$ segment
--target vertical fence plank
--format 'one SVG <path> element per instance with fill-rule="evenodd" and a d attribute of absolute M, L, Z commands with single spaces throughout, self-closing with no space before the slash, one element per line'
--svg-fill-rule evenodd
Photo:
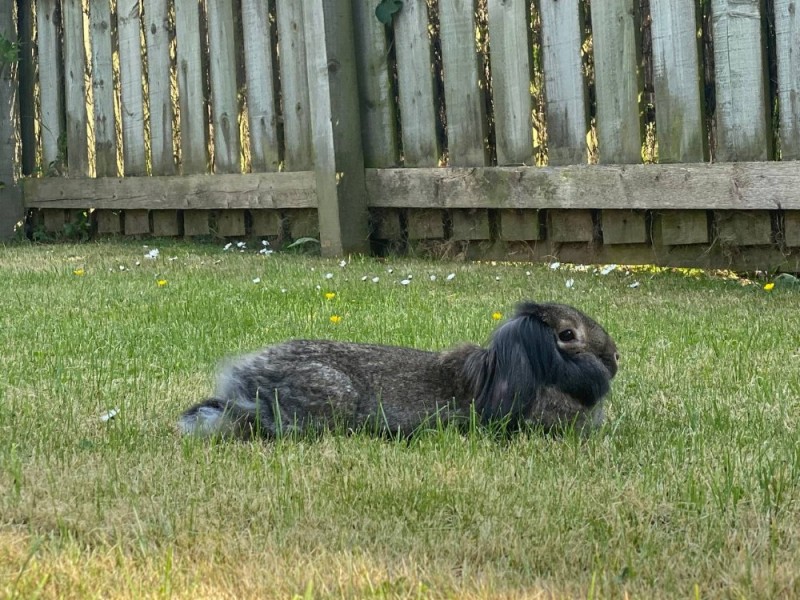
<path fill-rule="evenodd" d="M 123 140 L 123 156 L 124 172 L 127 177 L 146 174 L 146 167 L 144 133 L 144 113 L 142 75 L 142 61 L 140 41 L 141 27 L 140 19 L 141 13 L 140 0 L 118 0 L 117 5 L 117 32 L 119 48 L 121 113 Z"/>
<path fill-rule="evenodd" d="M 485 102 L 480 63 L 475 41 L 476 33 L 475 5 L 473 0 L 439 0 L 439 11 L 447 124 L 447 131 L 449 164 L 453 166 L 481 166 L 485 164 L 487 156 L 485 143 L 486 128 Z"/>
<path fill-rule="evenodd" d="M 280 158 L 278 145 L 277 116 L 272 49 L 275 42 L 270 26 L 267 10 L 267 3 L 262 0 L 242 0 L 242 20 L 244 41 L 245 69 L 247 80 L 247 103 L 250 132 L 252 171 L 278 171 Z"/>
<path fill-rule="evenodd" d="M 175 172 L 173 141 L 173 111 L 170 86 L 170 59 L 169 52 L 170 36 L 167 0 L 144 0 L 145 32 L 147 55 L 147 73 L 152 162 L 152 175 L 169 175 Z"/>
<path fill-rule="evenodd" d="M 432 54 L 428 28 L 428 18 L 426 2 L 405 2 L 402 9 L 394 18 L 395 49 L 397 60 L 398 92 L 400 113 L 402 125 L 402 140 L 404 164 L 408 167 L 430 167 L 437 166 L 439 158 L 439 145 L 436 127 L 436 107 L 433 76 L 431 70 Z"/>
<path fill-rule="evenodd" d="M 361 118 L 361 135 L 365 166 L 372 168 L 385 168 L 398 166 L 400 157 L 397 124 L 397 113 L 389 61 L 390 50 L 387 38 L 388 28 L 376 18 L 374 5 L 366 2 L 354 2 L 353 9 Z M 399 241 L 402 237 L 400 210 L 396 209 L 370 210 L 371 235 L 376 239 Z"/>
<path fill-rule="evenodd" d="M 368 251 L 368 220 L 363 153 L 362 146 L 351 0 L 307 0 L 303 14 L 305 28 L 314 158 L 321 251 L 326 255 Z"/>
<path fill-rule="evenodd" d="M 206 172 L 208 163 L 206 116 L 206 105 L 203 93 L 203 79 L 201 55 L 199 10 L 198 3 L 194 1 L 179 1 L 175 3 L 177 71 L 179 103 L 180 143 L 181 166 L 183 174 L 193 174 Z"/>
<path fill-rule="evenodd" d="M 212 106 L 212 119 L 214 134 L 215 168 L 218 173 L 237 173 L 241 171 L 240 160 L 241 147 L 239 135 L 236 66 L 232 0 L 208 0 L 208 29 Z"/>
<path fill-rule="evenodd" d="M 207 110 L 203 81 L 204 77 L 203 68 L 199 3 L 193 0 L 175 2 L 176 48 L 180 137 L 180 166 L 183 175 L 202 173 L 207 172 L 209 164 Z M 206 235 L 209 233 L 209 211 L 187 210 L 182 213 L 184 236 Z M 158 221 L 154 214 L 154 228 Z"/>
<path fill-rule="evenodd" d="M 641 125 L 639 115 L 639 86 L 637 48 L 637 26 L 635 20 L 635 0 L 605 0 L 591 3 L 591 10 L 596 88 L 598 142 L 600 163 L 639 163 L 642 159 Z"/>
<path fill-rule="evenodd" d="M 17 67 L 15 62 L 0 62 L 0 239 L 5 240 L 14 236 L 14 226 L 22 217 L 22 203 L 19 189 L 15 186 L 18 175 L 19 161 L 18 134 L 19 118 Z M 12 17 L 14 0 L 0 0 L 0 36 L 7 40 L 17 40 L 17 29 Z"/>
<path fill-rule="evenodd" d="M 489 0 L 488 5 L 491 48 L 491 69 L 496 139 L 497 162 L 499 166 L 524 164 L 529 165 L 534 164 L 532 133 L 531 62 L 528 4 L 525 0 Z"/>
<path fill-rule="evenodd" d="M 387 45 L 386 28 L 375 16 L 375 7 L 369 2 L 354 2 L 353 7 L 358 78 L 361 106 L 362 137 L 366 167 L 391 167 L 398 165 L 399 155 L 397 145 L 396 113 L 388 61 L 389 50 Z"/>
<path fill-rule="evenodd" d="M 301 2 L 278 2 L 276 6 L 277 24 L 280 52 L 281 91 L 283 99 L 283 109 L 285 160 L 287 170 L 306 170 L 312 167 L 311 131 L 305 35 L 303 24 L 303 8 Z"/>
<path fill-rule="evenodd" d="M 112 66 L 111 23 L 111 8 L 108 0 L 97 0 L 90 5 L 90 22 L 92 62 L 92 82 L 94 105 L 94 112 L 96 171 L 97 177 L 117 176 L 117 152 L 114 107 L 114 96 Z"/>
<path fill-rule="evenodd" d="M 673 2 L 652 2 L 650 6 L 652 21 L 651 29 L 652 34 L 654 83 L 656 103 L 656 119 L 659 163 L 688 162 L 701 162 L 704 158 L 704 126 L 701 97 L 701 78 L 698 57 L 696 4 L 694 0 L 681 0 Z"/>
<path fill-rule="evenodd" d="M 80 0 L 64 0 L 62 4 L 64 26 L 63 31 L 64 45 L 67 152 L 68 171 L 70 175 L 80 177 L 89 175 L 90 168 L 88 154 L 86 90 L 85 74 L 86 64 L 84 42 L 83 12 Z"/>
<path fill-rule="evenodd" d="M 768 129 L 768 114 L 765 104 L 767 96 L 764 68 L 764 59 L 761 26 L 761 0 L 711 0 L 715 68 L 717 141 L 716 158 L 721 161 L 739 161 L 766 160 L 769 152 Z"/>
<path fill-rule="evenodd" d="M 800 159 L 800 13 L 800 7 L 795 0 L 774 0 L 777 65 L 778 69 L 778 93 L 780 108 L 781 157 L 785 160 L 790 159 L 795 160 Z"/>
<path fill-rule="evenodd" d="M 541 0 L 540 6 L 542 49 L 546 106 L 548 163 L 552 165 L 578 164 L 587 162 L 587 149 L 586 136 L 588 130 L 586 84 L 584 80 L 581 52 L 582 39 L 581 18 L 579 0 Z"/>
<path fill-rule="evenodd" d="M 51 165 L 59 167 L 63 160 L 62 137 L 64 129 L 63 100 L 63 73 L 60 38 L 60 17 L 57 0 L 39 0 L 37 8 L 37 53 L 39 64 L 39 86 L 41 113 L 41 130 L 43 171 L 47 171 Z"/>

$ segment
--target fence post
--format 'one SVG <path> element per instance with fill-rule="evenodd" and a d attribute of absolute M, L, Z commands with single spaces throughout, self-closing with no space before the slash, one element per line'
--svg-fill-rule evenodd
<path fill-rule="evenodd" d="M 369 248 L 364 162 L 361 132 L 352 8 L 350 0 L 309 0 L 303 3 L 310 100 L 312 139 L 318 208 L 321 249 L 323 255 L 337 255 L 345 253 L 367 253 Z"/>
<path fill-rule="evenodd" d="M 12 45 L 17 43 L 17 29 L 14 20 L 14 0 L 0 0 L 0 66 L 0 240 L 6 240 L 13 237 L 15 224 L 22 219 L 23 213 L 21 193 L 17 185 L 19 158 L 18 142 L 19 138 L 18 61 Z"/>

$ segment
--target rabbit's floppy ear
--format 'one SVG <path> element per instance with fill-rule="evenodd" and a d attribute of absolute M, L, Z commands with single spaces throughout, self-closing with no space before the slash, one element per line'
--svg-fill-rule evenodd
<path fill-rule="evenodd" d="M 555 328 L 555 323 L 551 322 L 553 315 L 552 307 L 548 307 L 548 305 L 527 301 L 519 303 L 516 307 L 515 317 L 520 318 L 534 318 L 547 325 Z"/>

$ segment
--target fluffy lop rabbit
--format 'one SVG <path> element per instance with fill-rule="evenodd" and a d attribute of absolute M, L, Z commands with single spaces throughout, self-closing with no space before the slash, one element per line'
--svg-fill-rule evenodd
<path fill-rule="evenodd" d="M 483 422 L 506 418 L 513 426 L 526 422 L 549 430 L 571 425 L 582 430 L 594 428 L 603 421 L 603 400 L 617 371 L 617 351 L 614 341 L 600 325 L 578 310 L 567 305 L 525 302 L 518 305 L 515 315 L 495 330 L 486 348 L 468 344 L 438 353 L 402 347 L 330 341 L 293 340 L 268 347 L 230 362 L 220 373 L 215 395 L 187 409 L 180 417 L 179 430 L 185 434 L 233 436 L 246 439 L 256 435 L 274 436 L 288 432 L 343 427 L 347 429 L 371 428 L 378 431 L 406 435 L 427 424 L 467 421 L 475 415 Z"/>

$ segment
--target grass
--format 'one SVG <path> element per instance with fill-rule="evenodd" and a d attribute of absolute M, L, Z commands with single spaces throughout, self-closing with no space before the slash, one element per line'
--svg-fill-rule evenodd
<path fill-rule="evenodd" d="M 352 258 L 343 268 L 337 261 L 158 241 L 159 257 L 148 260 L 140 243 L 8 247 L 0 250 L 0 363 L 0 595 L 4 598 L 559 598 L 563 597 L 718 598 L 787 598 L 800 596 L 800 443 L 800 328 L 797 294 L 705 275 L 615 271 L 605 276 L 522 264 L 477 264 Z M 604 429 L 584 441 L 525 433 L 501 441 L 488 432 L 431 431 L 402 442 L 357 435 L 247 443 L 210 443 L 179 439 L 173 427 L 180 410 L 211 391 L 215 363 L 226 356 L 290 337 L 320 337 L 441 349 L 461 341 L 484 341 L 496 324 L 493 312 L 508 313 L 520 298 L 568 302 L 597 318 L 617 340 L 622 357 Z M 105 423 L 100 416 L 114 407 L 120 414 Z"/>

